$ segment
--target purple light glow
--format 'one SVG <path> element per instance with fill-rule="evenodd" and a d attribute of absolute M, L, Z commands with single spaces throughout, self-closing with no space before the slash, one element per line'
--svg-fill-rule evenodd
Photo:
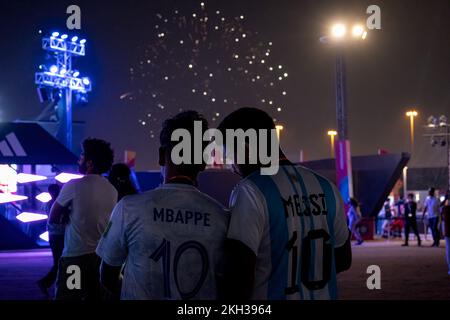
<path fill-rule="evenodd" d="M 16 216 L 17 217 L 15 218 L 24 223 L 36 221 L 44 220 L 48 218 L 49 217 L 45 214 L 34 213 L 28 212 L 23 212 Z"/>
<path fill-rule="evenodd" d="M 26 196 L 18 195 L 7 193 L 0 193 L 0 204 L 3 203 L 7 203 L 24 200 L 28 199 L 28 197 Z"/>
<path fill-rule="evenodd" d="M 52 201 L 52 199 L 51 195 L 47 192 L 43 192 L 41 193 L 35 197 L 38 200 L 44 203 L 46 203 L 50 201 L 51 199 Z"/>
<path fill-rule="evenodd" d="M 17 182 L 20 183 L 26 183 L 38 181 L 45 180 L 47 179 L 47 177 L 38 175 L 28 174 L 23 173 L 19 173 L 17 176 Z"/>
<path fill-rule="evenodd" d="M 49 238 L 48 231 L 47 231 L 43 233 L 38 237 L 41 239 L 47 242 L 49 241 Z"/>
<path fill-rule="evenodd" d="M 67 173 L 65 173 L 64 172 L 59 174 L 54 178 L 58 181 L 62 183 L 66 183 L 71 180 L 74 179 L 79 179 L 83 177 L 83 175 Z"/>

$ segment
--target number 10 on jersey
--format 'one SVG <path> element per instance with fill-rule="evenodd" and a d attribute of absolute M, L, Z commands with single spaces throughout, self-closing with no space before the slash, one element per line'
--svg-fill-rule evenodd
<path fill-rule="evenodd" d="M 173 276 L 178 291 L 182 299 L 189 299 L 195 296 L 200 290 L 206 278 L 209 268 L 209 261 L 207 252 L 204 246 L 200 243 L 196 241 L 188 241 L 181 244 L 176 250 L 173 261 Z M 180 259 L 185 252 L 190 249 L 198 252 L 201 258 L 201 271 L 199 279 L 196 285 L 189 291 L 185 292 L 180 289 L 178 272 L 178 266 Z M 171 259 L 171 242 L 165 239 L 164 238 L 159 247 L 148 257 L 157 263 L 161 259 L 163 273 L 164 293 L 164 297 L 170 299 L 172 296 L 170 285 L 171 269 L 172 262 Z"/>

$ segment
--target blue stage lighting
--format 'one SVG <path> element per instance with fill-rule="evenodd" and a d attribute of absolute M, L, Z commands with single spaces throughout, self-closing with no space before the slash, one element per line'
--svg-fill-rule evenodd
<path fill-rule="evenodd" d="M 87 103 L 87 93 L 92 90 L 92 83 L 88 77 L 82 77 L 82 73 L 72 68 L 72 58 L 77 57 L 85 56 L 86 49 L 85 46 L 86 40 L 77 35 L 57 32 L 53 32 L 50 37 L 42 37 L 42 48 L 55 58 L 56 62 L 48 63 L 48 69 L 44 65 L 35 75 L 35 83 L 38 87 L 40 101 L 52 101 L 58 103 L 56 106 L 58 113 L 58 123 L 56 136 L 68 149 L 72 149 L 72 122 L 70 121 L 72 112 L 72 100 L 76 99 L 76 95 L 80 95 L 80 102 Z M 62 99 L 63 95 L 67 99 Z"/>

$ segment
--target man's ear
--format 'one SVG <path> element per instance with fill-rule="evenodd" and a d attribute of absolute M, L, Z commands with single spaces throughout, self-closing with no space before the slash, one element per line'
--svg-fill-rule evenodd
<path fill-rule="evenodd" d="M 93 168 L 93 164 L 92 160 L 86 160 L 85 163 L 85 165 L 87 169 L 92 169 L 90 170 L 91 172 Z"/>
<path fill-rule="evenodd" d="M 159 164 L 160 166 L 164 166 L 166 165 L 165 152 L 166 151 L 165 148 L 161 147 L 159 149 Z"/>

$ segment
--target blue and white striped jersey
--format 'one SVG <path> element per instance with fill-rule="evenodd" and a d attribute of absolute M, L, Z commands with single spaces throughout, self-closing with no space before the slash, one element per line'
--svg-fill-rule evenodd
<path fill-rule="evenodd" d="M 295 300 L 336 299 L 337 293 L 336 273 L 334 258 L 334 248 L 344 245 L 349 235 L 342 198 L 337 188 L 327 179 L 304 167 L 287 165 L 281 167 L 276 175 L 262 175 L 255 173 L 242 180 L 233 191 L 230 200 L 232 214 L 227 238 L 241 241 L 253 251 L 257 257 L 253 299 L 290 299 Z"/>

